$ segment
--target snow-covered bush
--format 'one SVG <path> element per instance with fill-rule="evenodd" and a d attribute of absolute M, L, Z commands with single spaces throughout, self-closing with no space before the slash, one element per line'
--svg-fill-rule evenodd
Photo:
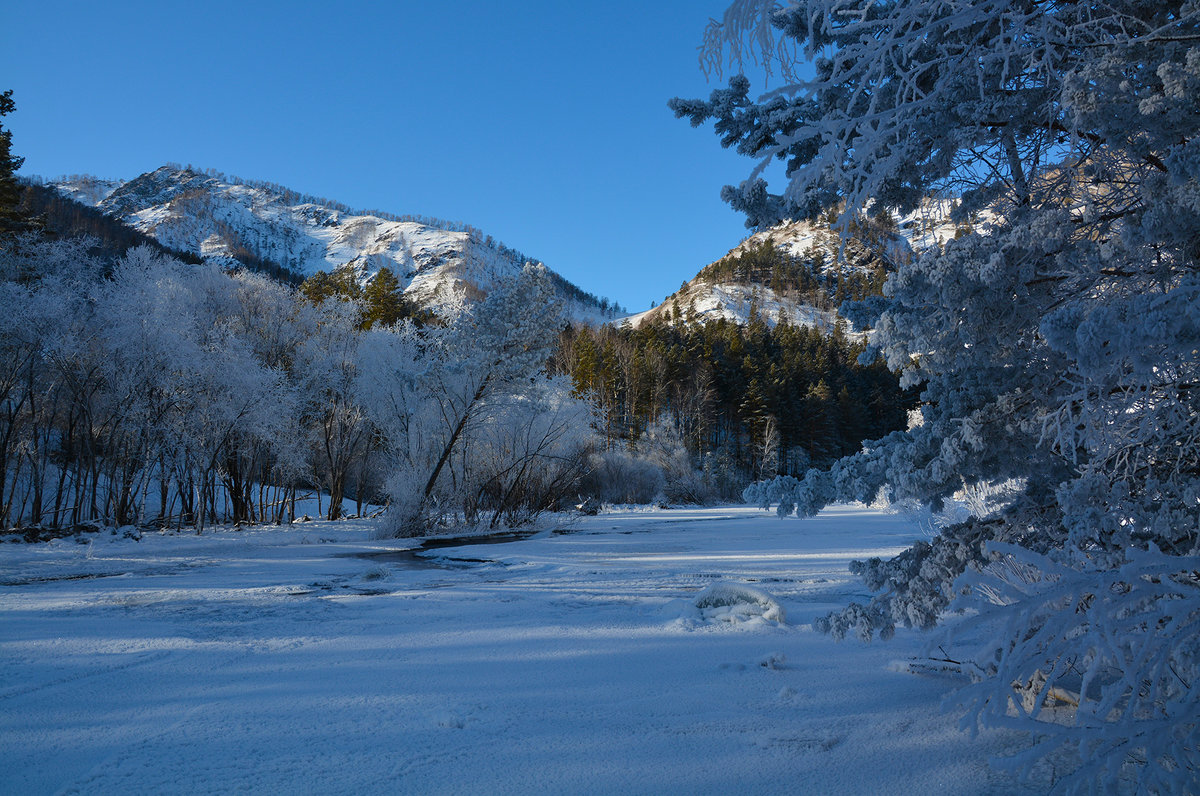
<path fill-rule="evenodd" d="M 654 421 L 643 435 L 632 445 L 591 454 L 589 471 L 580 482 L 580 495 L 595 498 L 604 502 L 648 504 L 657 502 L 687 504 L 707 504 L 738 499 L 748 477 L 736 467 L 730 457 L 719 452 L 707 454 L 697 463 L 688 450 L 681 434 L 670 418 L 665 414 Z"/>
<path fill-rule="evenodd" d="M 886 486 L 893 500 L 916 499 L 936 511 L 960 489 L 1012 480 L 1017 485 L 998 510 L 952 525 L 893 560 L 854 565 L 878 596 L 819 622 L 835 635 L 890 633 L 895 624 L 929 628 L 950 605 L 990 606 L 969 624 L 992 642 L 961 658 L 980 681 L 964 694 L 971 719 L 1028 729 L 1038 741 L 1020 765 L 1054 754 L 1063 788 L 1196 792 L 1200 736 L 1200 688 L 1196 688 L 1200 531 L 1200 198 L 1200 7 L 1190 1 L 1030 4 L 991 0 L 807 0 L 781 7 L 772 0 L 739 0 L 708 30 L 708 65 L 751 53 L 780 69 L 786 83 L 754 102 L 741 74 L 706 101 L 675 101 L 676 112 L 698 124 L 712 117 L 724 142 L 760 159 L 760 169 L 724 196 L 756 226 L 817 212 L 842 201 L 844 229 L 861 213 L 916 212 L 933 196 L 954 197 L 954 220 L 977 220 L 973 231 L 896 263 L 882 299 L 842 310 L 874 330 L 867 356 L 880 355 L 922 394 L 922 422 L 877 441 L 831 468 L 753 486 L 745 498 L 806 517 L 837 499 L 870 501 Z M 786 187 L 773 194 L 762 177 L 775 159 L 785 161 Z"/>
<path fill-rule="evenodd" d="M 654 422 L 638 442 L 638 451 L 662 470 L 664 482 L 662 493 L 667 501 L 675 503 L 709 504 L 724 500 L 736 500 L 748 479 L 748 475 L 738 470 L 729 456 L 720 451 L 706 453 L 699 463 L 694 462 L 679 430 L 668 417 L 664 416 Z"/>
<path fill-rule="evenodd" d="M 571 395 L 569 385 L 562 379 L 538 378 L 522 388 L 521 393 L 495 397 L 485 416 L 470 435 L 462 461 L 463 509 L 467 521 L 485 520 L 490 528 L 523 524 L 545 511 L 560 508 L 576 500 L 580 478 L 586 469 L 590 452 L 594 446 L 593 413 L 589 404 Z"/>
<path fill-rule="evenodd" d="M 702 472 L 694 463 L 678 430 L 668 417 L 664 416 L 656 420 L 638 442 L 638 451 L 649 461 L 656 465 L 663 474 L 662 494 L 668 502 L 704 504 L 712 500 Z"/>
<path fill-rule="evenodd" d="M 578 482 L 578 497 L 611 504 L 669 505 L 674 504 L 708 505 L 719 502 L 737 501 L 747 480 L 746 474 L 734 465 L 731 458 L 718 453 L 702 456 L 698 465 L 688 452 L 680 436 L 669 420 L 663 416 L 634 443 L 605 450 L 593 450 L 588 457 L 587 465 Z"/>
<path fill-rule="evenodd" d="M 603 503 L 620 504 L 649 504 L 664 491 L 665 480 L 661 466 L 626 448 L 622 447 L 611 450 L 593 452 L 589 455 L 587 471 L 580 481 L 579 488 L 580 497 L 593 498 Z"/>
<path fill-rule="evenodd" d="M 786 622 L 786 612 L 776 599 L 765 592 L 745 584 L 729 581 L 719 581 L 702 590 L 695 598 L 694 605 L 701 618 L 707 621 L 717 621 L 734 623 L 748 621 L 764 621 L 782 624 Z"/>

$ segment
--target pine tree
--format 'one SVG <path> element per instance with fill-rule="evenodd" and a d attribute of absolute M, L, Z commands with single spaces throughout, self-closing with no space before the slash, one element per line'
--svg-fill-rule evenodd
<path fill-rule="evenodd" d="M 375 324 L 390 326 L 413 314 L 411 307 L 404 295 L 399 280 L 389 267 L 384 266 L 371 278 L 362 294 L 365 306 L 361 328 L 368 329 Z"/>
<path fill-rule="evenodd" d="M 996 3 L 991 0 L 801 0 L 782 9 L 772 0 L 740 0 L 709 31 L 710 63 L 720 64 L 724 45 L 758 47 L 793 83 L 755 103 L 741 74 L 707 100 L 675 100 L 674 111 L 697 124 L 713 118 L 724 143 L 764 161 L 787 160 L 787 189 L 775 192 L 759 177 L 724 192 L 753 226 L 839 207 L 842 232 L 862 212 L 909 212 L 940 191 L 958 197 L 951 220 L 963 224 L 983 210 L 989 223 L 919 253 L 887 280 L 886 299 L 857 308 L 854 319 L 875 328 L 871 346 L 921 392 L 923 421 L 823 470 L 757 485 L 746 496 L 805 516 L 836 500 L 872 500 L 880 489 L 937 507 L 965 485 L 983 492 L 1001 482 L 1012 485 L 1002 501 L 890 561 L 859 562 L 853 567 L 879 596 L 816 622 L 834 635 L 889 636 L 897 625 L 933 627 L 953 603 L 979 611 L 973 630 L 993 636 L 962 659 L 977 681 L 964 695 L 974 719 L 1036 732 L 1037 745 L 1020 759 L 1027 766 L 1064 750 L 1080 762 L 1074 770 L 1057 770 L 1059 788 L 1093 792 L 1134 784 L 1144 792 L 1200 792 L 1200 585 L 1195 564 L 1200 541 L 1200 233 L 1200 8 L 1185 0 L 1117 0 L 1107 3 Z M 1048 694 L 1071 691 L 1070 721 L 1047 713 Z M 814 58 L 812 78 L 801 80 L 797 52 Z"/>
<path fill-rule="evenodd" d="M 12 133 L 0 125 L 0 235 L 8 234 L 28 228 L 30 224 L 20 211 L 22 188 L 16 177 L 16 173 L 24 163 L 24 158 L 11 155 Z M 0 93 L 0 118 L 16 110 L 12 98 L 12 89 Z"/>
<path fill-rule="evenodd" d="M 319 270 L 300 285 L 300 290 L 304 297 L 314 304 L 319 304 L 324 301 L 331 300 L 358 302 L 362 300 L 364 291 L 353 268 L 339 268 L 330 273 Z"/>

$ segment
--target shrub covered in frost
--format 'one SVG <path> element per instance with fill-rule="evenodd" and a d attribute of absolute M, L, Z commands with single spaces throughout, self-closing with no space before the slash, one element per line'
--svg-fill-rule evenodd
<path fill-rule="evenodd" d="M 747 481 L 745 473 L 739 470 L 730 457 L 720 452 L 706 454 L 697 465 L 689 452 L 679 431 L 669 417 L 665 415 L 653 422 L 647 432 L 631 447 L 596 452 L 589 459 L 589 472 L 580 480 L 580 494 L 609 503 L 631 503 L 646 504 L 654 502 L 693 504 L 706 504 L 737 499 Z"/>
<path fill-rule="evenodd" d="M 594 452 L 589 457 L 588 470 L 580 482 L 580 494 L 606 503 L 619 504 L 649 504 L 663 490 L 664 478 L 661 466 L 629 450 L 619 448 L 612 450 Z"/>
<path fill-rule="evenodd" d="M 735 622 L 758 619 L 782 624 L 786 622 L 786 614 L 784 608 L 772 597 L 765 592 L 741 583 L 722 581 L 713 584 L 700 592 L 695 598 L 694 605 L 704 620 Z"/>

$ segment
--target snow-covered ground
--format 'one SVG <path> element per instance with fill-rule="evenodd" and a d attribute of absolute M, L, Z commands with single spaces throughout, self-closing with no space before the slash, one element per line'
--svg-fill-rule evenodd
<path fill-rule="evenodd" d="M 570 521 L 521 540 L 367 558 L 404 543 L 370 541 L 371 521 L 313 522 L 293 527 L 193 535 L 112 536 L 0 548 L 0 793 L 214 793 L 710 793 L 965 794 L 1022 792 L 1017 784 L 987 767 L 989 756 L 1020 748 L 1021 736 L 988 732 L 971 739 L 939 705 L 956 684 L 950 677 L 905 674 L 890 663 L 922 652 L 925 637 L 902 631 L 889 643 L 836 642 L 810 630 L 811 618 L 862 594 L 845 569 L 850 558 L 894 554 L 921 533 L 901 517 L 859 507 L 834 508 L 809 521 L 783 520 L 749 508 L 617 512 Z M 746 585 L 775 605 L 720 605 Z"/>

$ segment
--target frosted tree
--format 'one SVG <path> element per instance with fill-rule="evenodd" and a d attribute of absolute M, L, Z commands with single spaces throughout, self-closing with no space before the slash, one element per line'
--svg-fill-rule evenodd
<path fill-rule="evenodd" d="M 528 264 L 512 283 L 495 288 L 481 303 L 460 309 L 444 328 L 427 328 L 419 332 L 407 324 L 376 335 L 368 345 L 368 356 L 382 367 L 368 369 L 361 386 L 373 417 L 384 436 L 395 466 L 386 488 L 392 500 L 390 514 L 396 534 L 420 533 L 440 507 L 472 500 L 464 491 L 472 435 L 484 424 L 495 422 L 505 403 L 502 397 L 527 391 L 545 369 L 562 326 L 561 308 L 545 266 Z"/>
<path fill-rule="evenodd" d="M 468 451 L 460 460 L 464 513 L 468 521 L 484 523 L 490 528 L 520 526 L 545 511 L 556 508 L 562 496 L 575 496 L 576 484 L 587 469 L 588 455 L 595 444 L 593 425 L 597 419 L 588 402 L 570 394 L 570 384 L 564 379 L 539 378 L 521 385 L 520 391 L 507 391 L 494 395 L 471 430 Z"/>
<path fill-rule="evenodd" d="M 98 287 L 95 298 L 103 325 L 104 360 L 100 368 L 114 419 L 105 435 L 111 440 L 119 428 L 132 436 L 115 448 L 124 452 L 123 457 L 105 456 L 111 474 L 104 480 L 115 489 L 132 487 L 140 465 L 142 480 L 175 480 L 186 514 L 199 532 L 208 523 L 226 516 L 216 505 L 228 500 L 231 509 L 228 518 L 236 522 L 256 521 L 254 491 L 265 479 L 276 449 L 294 427 L 296 395 L 281 368 L 268 365 L 255 345 L 262 342 L 245 329 L 245 284 L 213 268 L 189 266 L 143 248 L 132 251 L 118 263 L 112 278 Z M 121 458 L 128 461 L 129 475 L 117 471 Z"/>
<path fill-rule="evenodd" d="M 72 344 L 74 367 L 66 368 L 71 383 L 95 384 L 94 390 L 81 390 L 75 404 L 84 408 L 93 426 L 103 430 L 100 484 L 111 493 L 116 523 L 123 525 L 148 518 L 135 516 L 139 498 L 153 480 L 163 489 L 179 476 L 177 454 L 190 445 L 190 432 L 180 426 L 180 410 L 189 404 L 187 372 L 202 358 L 196 325 L 197 297 L 186 266 L 142 246 L 129 252 L 115 267 L 110 279 L 100 282 L 91 291 L 94 309 L 83 321 L 82 333 Z M 158 522 L 165 524 L 168 501 L 160 493 Z"/>
<path fill-rule="evenodd" d="M 86 518 L 78 500 L 64 508 L 62 500 L 54 500 L 53 517 L 43 517 L 44 498 L 53 474 L 46 458 L 63 443 L 54 433 L 61 416 L 62 396 L 72 389 L 58 365 L 71 360 L 70 343 L 85 326 L 77 319 L 88 314 L 87 292 L 103 267 L 84 240 L 48 241 L 25 233 L 0 245 L 0 306 L 7 308 L 0 316 L 0 528 L 24 521 L 34 525 L 49 520 L 57 526 L 62 510 L 72 524 Z"/>
<path fill-rule="evenodd" d="M 362 336 L 359 330 L 362 309 L 356 302 L 328 300 L 321 304 L 321 323 L 300 349 L 298 375 L 303 384 L 302 391 L 306 401 L 305 415 L 310 418 L 318 479 L 330 493 L 328 520 L 338 519 L 342 513 L 342 504 L 353 466 L 369 449 L 374 430 L 356 396 L 355 387 L 360 361 L 358 350 Z"/>
<path fill-rule="evenodd" d="M 713 119 L 724 144 L 760 160 L 749 180 L 723 194 L 755 227 L 815 213 L 844 200 L 843 230 L 861 213 L 911 212 L 933 197 L 953 198 L 956 221 L 982 214 L 975 232 L 921 252 L 889 277 L 883 300 L 848 309 L 855 319 L 875 326 L 867 356 L 881 355 L 922 391 L 922 424 L 873 443 L 828 470 L 754 485 L 746 498 L 804 516 L 835 500 L 871 500 L 881 488 L 934 507 L 963 487 L 1013 479 L 1022 487 L 997 509 L 952 526 L 891 561 L 857 562 L 854 568 L 879 595 L 868 605 L 853 605 L 817 623 L 836 635 L 889 635 L 896 624 L 929 628 L 953 605 L 983 606 L 998 632 L 961 661 L 979 681 L 963 694 L 973 720 L 1033 730 L 1037 742 L 1020 766 L 1054 754 L 1068 773 L 1057 782 L 1066 789 L 1130 788 L 1148 792 L 1200 791 L 1200 583 L 1196 567 L 1200 536 L 1200 327 L 1200 6 L 1192 2 L 1037 3 L 1008 0 L 810 0 L 783 6 L 769 0 L 742 0 L 707 30 L 705 57 L 709 69 L 756 59 L 781 74 L 784 85 L 754 100 L 741 74 L 707 100 L 673 100 L 675 112 L 697 124 Z M 779 162 L 785 175 L 783 189 L 772 193 L 766 179 Z"/>
<path fill-rule="evenodd" d="M 375 327 L 365 332 L 358 346 L 358 365 L 353 391 L 379 437 L 386 480 L 383 490 L 396 509 L 392 514 L 406 516 L 394 522 L 383 533 L 405 532 L 404 523 L 415 523 L 415 513 L 405 509 L 420 503 L 422 487 L 435 461 L 434 448 L 441 450 L 444 441 L 437 411 L 438 405 L 426 386 L 430 378 L 430 371 L 439 365 L 429 354 L 430 338 L 438 338 L 448 331 L 443 327 L 431 326 L 419 331 L 410 321 L 390 327 Z"/>
<path fill-rule="evenodd" d="M 364 480 L 373 473 L 378 431 L 363 411 L 358 390 L 363 333 L 357 308 L 336 301 L 314 306 L 289 287 L 252 274 L 228 273 L 214 266 L 188 265 L 144 246 L 105 261 L 92 254 L 93 242 L 21 234 L 0 242 L 0 299 L 8 310 L 0 319 L 0 526 L 38 533 L 44 528 L 104 525 L 154 527 L 191 525 L 199 531 L 212 522 L 280 522 L 295 515 L 296 488 L 302 484 L 328 486 L 335 515 L 348 488 L 362 501 Z"/>
<path fill-rule="evenodd" d="M 278 391 L 273 434 L 248 436 L 249 445 L 242 447 L 239 455 L 243 460 L 240 470 L 252 477 L 242 479 L 245 503 L 258 505 L 258 520 L 282 523 L 285 517 L 293 519 L 296 484 L 311 473 L 306 431 L 312 426 L 312 381 L 304 360 L 303 351 L 325 322 L 322 312 L 299 300 L 295 290 L 272 279 L 244 270 L 231 275 L 232 289 L 227 323 L 246 341 L 258 363 L 270 372 L 284 377 L 283 389 Z M 248 489 L 258 490 L 257 501 L 251 501 Z M 363 461 L 370 446 L 363 446 Z"/>

